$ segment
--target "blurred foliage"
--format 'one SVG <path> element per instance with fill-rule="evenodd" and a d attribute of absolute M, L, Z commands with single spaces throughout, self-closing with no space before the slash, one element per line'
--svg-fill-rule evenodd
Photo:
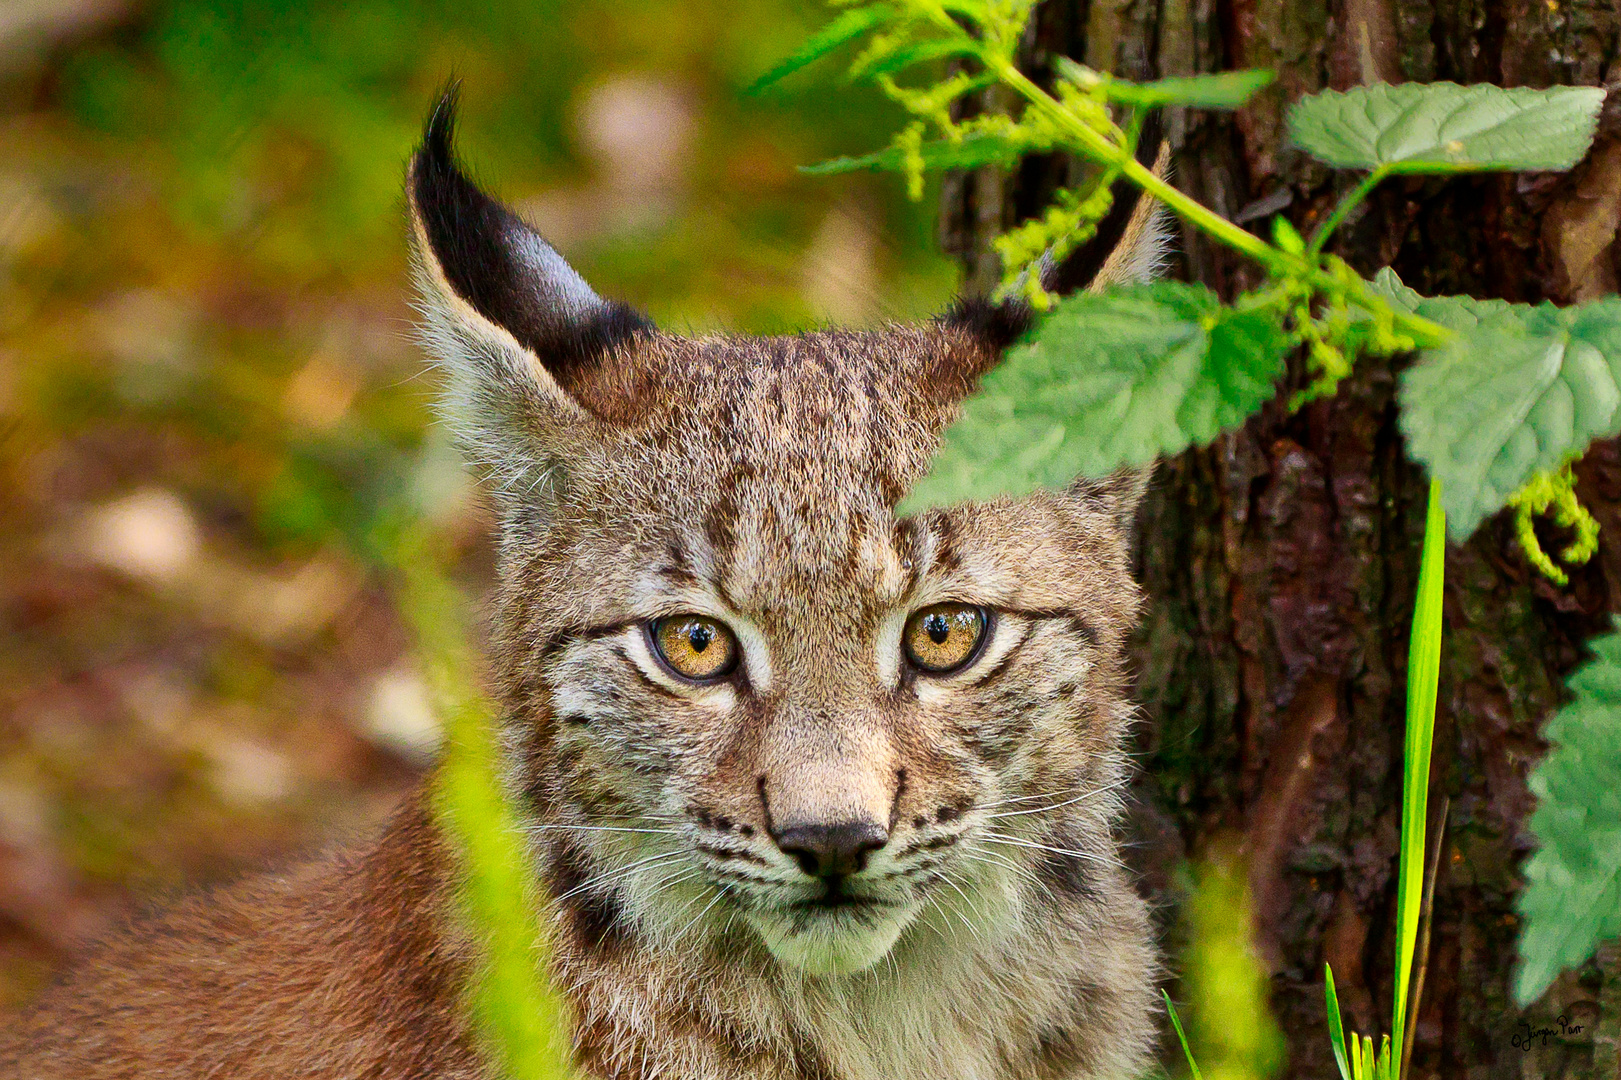
<path fill-rule="evenodd" d="M 1217 1080 L 1264 1080 L 1283 1071 L 1284 1039 L 1269 1009 L 1270 979 L 1254 951 L 1248 879 L 1242 859 L 1230 844 L 1215 843 L 1205 859 L 1193 869 L 1186 914 L 1189 943 L 1183 958 L 1183 991 L 1187 1001 L 1182 1010 L 1188 1022 L 1187 1043 L 1204 1076 Z"/>
<path fill-rule="evenodd" d="M 481 179 L 531 217 L 602 291 L 645 307 L 666 327 L 763 331 L 914 316 L 944 306 L 954 275 L 932 248 L 930 208 L 908 206 L 896 180 L 802 178 L 793 165 L 866 147 L 897 123 L 893 107 L 864 93 L 790 81 L 761 97 L 740 92 L 820 21 L 811 0 L 558 0 L 271 2 L 170 0 L 133 5 L 116 21 L 24 54 L 0 46 L 0 1003 L 22 999 L 75 944 L 153 891 L 217 879 L 375 824 L 430 760 L 436 738 L 420 664 L 385 590 L 352 551 L 382 508 L 410 500 L 437 525 L 461 581 L 476 593 L 488 579 L 487 519 L 460 465 L 428 418 L 433 382 L 411 341 L 400 181 L 423 116 L 452 74 L 464 80 L 463 152 Z"/>
<path fill-rule="evenodd" d="M 616 162 L 595 160 L 569 122 L 590 92 L 615 77 L 641 76 L 671 94 L 692 116 L 670 118 L 692 129 L 671 182 L 687 191 L 686 205 L 668 219 L 604 228 L 571 255 L 598 286 L 649 307 L 653 316 L 763 330 L 804 323 L 812 314 L 799 294 L 798 258 L 824 214 L 858 188 L 835 190 L 794 175 L 797 161 L 858 145 L 893 122 L 899 111 L 852 88 L 810 88 L 745 99 L 740 93 L 786 43 L 803 34 L 815 18 L 814 5 L 786 0 L 630 0 L 503 0 L 475 5 L 436 0 L 352 0 L 296 3 L 237 0 L 175 0 L 156 9 L 134 40 L 93 43 L 63 61 L 61 99 L 74 119 L 161 160 L 165 208 L 189 234 L 232 241 L 251 250 L 257 272 L 287 273 L 314 282 L 393 273 L 402 254 L 400 176 L 429 102 L 452 76 L 465 82 L 463 139 L 476 171 L 509 197 L 604 176 Z M 947 280 L 940 261 L 923 258 L 932 213 L 895 199 L 891 190 L 882 209 L 882 229 L 895 257 L 891 269 L 926 278 L 925 302 L 938 299 Z"/>

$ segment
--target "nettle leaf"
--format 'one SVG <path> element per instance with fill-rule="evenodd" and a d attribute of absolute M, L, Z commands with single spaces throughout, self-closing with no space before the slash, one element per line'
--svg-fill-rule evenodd
<path fill-rule="evenodd" d="M 1404 374 L 1400 391 L 1402 427 L 1413 454 L 1442 482 L 1451 535 L 1465 539 L 1483 518 L 1499 509 L 1536 472 L 1556 469 L 1595 439 L 1621 432 L 1621 298 L 1609 298 L 1568 308 L 1456 297 L 1420 298 L 1386 270 L 1374 281 L 1375 290 L 1397 305 L 1456 331 L 1448 343 L 1422 353 L 1420 361 Z"/>
<path fill-rule="evenodd" d="M 1342 92 L 1331 91 L 1302 98 L 1288 112 L 1290 141 L 1319 159 L 1341 168 L 1381 169 L 1391 173 L 1449 173 L 1490 170 L 1566 170 L 1582 158 L 1591 144 L 1606 91 L 1596 87 L 1511 88 L 1443 83 L 1375 84 Z"/>
<path fill-rule="evenodd" d="M 815 34 L 797 51 L 762 75 L 745 90 L 745 94 L 754 94 L 820 59 L 843 45 L 896 18 L 899 12 L 891 5 L 881 3 L 845 11 Z"/>
<path fill-rule="evenodd" d="M 944 139 L 925 142 L 920 149 L 925 169 L 971 168 L 987 165 L 1012 165 L 1028 147 L 999 135 L 979 132 L 965 135 L 960 140 Z M 843 157 L 799 168 L 800 172 L 811 175 L 828 175 L 864 170 L 901 171 L 905 168 L 905 150 L 895 146 L 857 157 Z"/>
<path fill-rule="evenodd" d="M 1078 475 L 1103 476 L 1123 465 L 1144 465 L 1159 456 L 1212 440 L 1220 431 L 1237 425 L 1272 397 L 1291 343 L 1273 311 L 1239 311 L 1221 306 L 1214 293 L 1202 286 L 1168 282 L 1072 296 L 1060 301 L 1028 343 L 1015 347 L 967 401 L 961 418 L 947 429 L 934 467 L 902 506 L 903 513 L 967 499 L 985 499 L 1066 485 Z"/>
<path fill-rule="evenodd" d="M 1525 865 L 1526 888 L 1517 904 L 1525 922 L 1520 941 L 1521 965 L 1515 979 L 1515 994 L 1523 1006 L 1540 996 L 1561 971 L 1586 961 L 1598 944 L 1621 933 L 1621 634 L 1611 633 L 1590 643 L 1595 657 L 1568 680 L 1575 698 L 1546 725 L 1545 736 L 1553 746 L 1531 775 L 1528 784 L 1540 803 L 1528 822 L 1541 847 Z"/>

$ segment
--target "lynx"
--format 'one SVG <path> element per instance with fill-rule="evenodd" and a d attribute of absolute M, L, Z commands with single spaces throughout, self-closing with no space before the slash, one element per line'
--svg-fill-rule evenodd
<path fill-rule="evenodd" d="M 1019 306 L 966 302 L 929 324 L 758 338 L 668 335 L 629 307 L 601 299 L 537 233 L 467 180 L 453 153 L 454 94 L 436 108 L 406 180 L 426 345 L 447 373 L 445 414 L 488 481 L 499 516 L 499 574 L 492 653 L 512 780 L 544 878 L 553 978 L 572 1006 L 573 1054 L 581 1073 L 609 1080 L 973 1080 L 1137 1077 L 1154 1044 L 1156 959 L 1146 910 L 1119 861 L 1115 833 L 1130 764 L 1121 744 L 1131 717 L 1122 652 L 1140 603 L 1130 572 L 1128 529 L 1144 482 L 1138 475 L 898 517 L 894 508 L 928 467 L 943 429 L 1027 320 Z M 0 1037 L 0 1072 L 33 1080 L 493 1079 L 460 1008 L 470 955 L 454 914 L 454 869 L 421 794 L 407 803 L 374 846 L 194 899 L 108 940 Z M 1140 205 L 1099 280 L 1143 276 L 1158 243 L 1151 209 Z"/>

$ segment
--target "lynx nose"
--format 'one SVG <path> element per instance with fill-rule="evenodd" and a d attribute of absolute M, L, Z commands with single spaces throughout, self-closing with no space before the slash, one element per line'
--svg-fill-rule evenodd
<path fill-rule="evenodd" d="M 775 839 L 781 850 L 795 859 L 806 874 L 816 877 L 834 878 L 852 875 L 859 872 L 865 867 L 869 853 L 883 847 L 888 839 L 888 831 L 879 824 L 867 820 L 829 825 L 818 824 L 794 826 L 784 830 Z"/>

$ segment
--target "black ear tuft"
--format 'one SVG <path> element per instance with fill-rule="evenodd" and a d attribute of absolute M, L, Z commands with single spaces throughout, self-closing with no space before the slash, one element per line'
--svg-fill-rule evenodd
<path fill-rule="evenodd" d="M 627 338 L 653 330 L 652 322 L 629 306 L 601 299 L 559 254 L 513 212 L 484 193 L 463 174 L 454 155 L 454 133 L 459 87 L 453 83 L 441 97 L 426 125 L 422 146 L 412 160 L 408 184 L 410 199 L 433 258 L 454 293 L 533 352 L 560 381 Z"/>
<path fill-rule="evenodd" d="M 1034 325 L 1034 316 L 1028 304 L 1018 299 L 994 302 L 982 297 L 960 297 L 940 318 L 945 325 L 962 329 L 998 353 L 1023 337 Z"/>

